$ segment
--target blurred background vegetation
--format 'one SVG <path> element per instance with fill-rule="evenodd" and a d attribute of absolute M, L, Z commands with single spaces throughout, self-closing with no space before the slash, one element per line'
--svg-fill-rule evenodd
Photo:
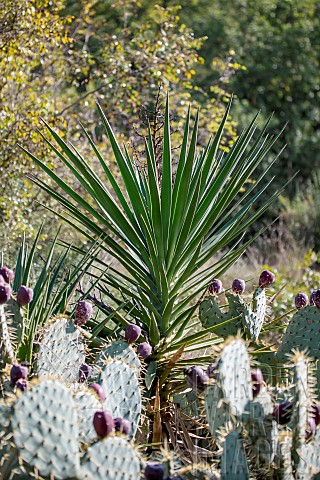
<path fill-rule="evenodd" d="M 1 246 L 9 254 L 15 250 L 22 233 L 32 238 L 43 220 L 48 237 L 58 228 L 59 220 L 41 205 L 51 206 L 51 201 L 31 183 L 26 175 L 37 170 L 18 146 L 18 142 L 61 172 L 63 167 L 53 159 L 35 129 L 41 127 L 39 116 L 57 128 L 93 163 L 79 126 L 80 119 L 107 158 L 109 153 L 95 109 L 95 101 L 100 103 L 122 142 L 134 153 L 138 162 L 143 158 L 141 136 L 145 133 L 146 118 L 152 119 L 159 88 L 161 101 L 164 92 L 170 91 L 173 117 L 174 143 L 178 146 L 180 125 L 189 104 L 201 110 L 201 124 L 200 145 L 215 132 L 231 94 L 236 95 L 222 147 L 228 149 L 244 126 L 260 109 L 263 122 L 273 111 L 272 129 L 278 131 L 288 121 L 282 140 L 287 147 L 270 175 L 276 175 L 275 187 L 299 172 L 264 222 L 279 216 L 280 221 L 272 226 L 272 232 L 259 241 L 247 257 L 253 266 L 255 262 L 276 264 L 286 256 L 300 256 L 301 265 L 315 265 L 320 247 L 320 180 L 317 172 L 320 166 L 319 144 L 320 32 L 318 25 L 320 5 L 316 0 L 200 0 L 161 1 L 146 0 L 59 0 L 54 2 L 47 0 L 0 0 L 0 125 L 1 158 L 0 231 Z M 63 235 L 77 235 L 64 227 Z"/>

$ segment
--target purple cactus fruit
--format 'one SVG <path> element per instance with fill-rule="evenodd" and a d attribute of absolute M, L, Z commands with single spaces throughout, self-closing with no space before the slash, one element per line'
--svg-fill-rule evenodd
<path fill-rule="evenodd" d="M 16 364 L 11 367 L 10 376 L 11 382 L 12 384 L 16 384 L 17 381 L 21 379 L 26 379 L 28 375 L 28 368 L 25 366 L 21 366 L 23 365 Z"/>
<path fill-rule="evenodd" d="M 273 411 L 273 415 L 275 419 L 280 425 L 284 425 L 290 422 L 293 407 L 293 403 L 291 402 L 286 401 L 275 406 Z"/>
<path fill-rule="evenodd" d="M 317 427 L 320 423 L 320 404 L 313 404 L 312 407 L 312 416 L 314 419 Z"/>
<path fill-rule="evenodd" d="M 264 382 L 263 375 L 260 369 L 258 368 L 257 368 L 253 370 L 251 374 L 252 388 L 253 398 L 254 398 L 260 393 L 262 386 L 263 388 Z"/>
<path fill-rule="evenodd" d="M 152 351 L 152 346 L 146 342 L 144 342 L 138 345 L 136 353 L 143 359 L 145 359 L 149 357 L 151 355 Z"/>
<path fill-rule="evenodd" d="M 295 307 L 298 309 L 303 308 L 308 305 L 309 301 L 308 296 L 304 293 L 299 292 L 295 297 Z"/>
<path fill-rule="evenodd" d="M 27 391 L 27 390 L 29 386 L 29 382 L 27 380 L 23 379 L 20 379 L 16 382 L 15 386 L 23 392 Z"/>
<path fill-rule="evenodd" d="M 194 367 L 189 367 L 184 369 L 184 373 L 186 376 L 186 380 L 189 387 L 196 391 L 198 390 L 202 390 L 207 386 L 209 382 L 209 378 L 205 371 L 200 367 L 196 366 L 192 366 Z"/>
<path fill-rule="evenodd" d="M 311 293 L 309 301 L 310 305 L 314 306 L 315 305 L 314 300 L 314 296 L 315 298 L 316 291 L 312 291 L 312 293 Z"/>
<path fill-rule="evenodd" d="M 125 339 L 129 344 L 133 343 L 140 337 L 141 333 L 141 329 L 138 325 L 134 324 L 130 324 L 127 328 L 125 332 Z"/>
<path fill-rule="evenodd" d="M 163 480 L 164 478 L 164 467 L 161 463 L 155 462 L 148 462 L 145 469 L 144 475 L 144 479 L 147 480 Z"/>
<path fill-rule="evenodd" d="M 80 366 L 79 371 L 79 382 L 82 383 L 86 382 L 93 368 L 85 363 L 84 363 Z"/>
<path fill-rule="evenodd" d="M 238 294 L 238 295 L 243 293 L 245 290 L 245 281 L 237 278 L 236 280 L 235 278 L 232 284 L 232 289 L 234 293 Z"/>
<path fill-rule="evenodd" d="M 217 369 L 217 362 L 212 362 L 207 368 L 206 372 L 209 378 L 216 379 L 217 377 L 218 370 Z"/>
<path fill-rule="evenodd" d="M 306 435 L 306 440 L 308 440 L 314 436 L 316 432 L 316 428 L 317 426 L 315 421 L 313 417 L 309 417 L 307 422 Z"/>
<path fill-rule="evenodd" d="M 92 388 L 96 393 L 99 397 L 102 402 L 104 402 L 106 400 L 106 396 L 104 391 L 101 385 L 96 383 L 94 383 L 89 385 L 89 388 Z"/>
<path fill-rule="evenodd" d="M 115 431 L 118 432 L 128 435 L 131 433 L 132 427 L 131 423 L 129 420 L 118 417 L 119 418 L 115 418 L 114 421 Z"/>
<path fill-rule="evenodd" d="M 12 270 L 5 266 L 1 267 L 0 268 L 0 274 L 3 278 L 6 283 L 8 283 L 13 282 L 14 278 L 14 273 Z"/>
<path fill-rule="evenodd" d="M 10 285 L 7 283 L 0 283 L 0 305 L 2 305 L 6 303 L 11 297 L 12 293 L 12 289 Z"/>
<path fill-rule="evenodd" d="M 84 301 L 80 301 L 77 306 L 76 308 L 75 315 L 75 324 L 79 326 L 81 326 L 85 324 L 92 317 L 93 311 L 93 307 L 92 303 Z"/>
<path fill-rule="evenodd" d="M 266 287 L 272 284 L 275 280 L 275 274 L 270 271 L 266 270 L 265 270 L 260 274 L 259 281 L 259 287 Z"/>
<path fill-rule="evenodd" d="M 217 279 L 213 278 L 215 279 L 212 279 L 211 283 L 208 288 L 209 293 L 211 294 L 215 294 L 217 295 L 221 293 L 223 289 L 223 286 L 221 280 Z"/>
<path fill-rule="evenodd" d="M 318 308 L 320 308 L 320 289 L 316 290 L 312 292 L 313 298 L 313 304 Z"/>
<path fill-rule="evenodd" d="M 17 295 L 17 302 L 20 307 L 26 306 L 28 304 L 33 300 L 33 295 L 34 293 L 32 288 L 27 287 L 23 285 L 21 285 L 18 290 Z"/>
<path fill-rule="evenodd" d="M 93 423 L 94 427 L 97 434 L 100 438 L 104 438 L 110 434 L 114 428 L 114 421 L 111 414 L 109 412 L 103 411 L 98 411 L 94 413 Z"/>

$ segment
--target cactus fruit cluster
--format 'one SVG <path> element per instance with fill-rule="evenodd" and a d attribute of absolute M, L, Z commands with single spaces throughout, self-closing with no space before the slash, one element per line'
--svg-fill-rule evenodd
<path fill-rule="evenodd" d="M 226 292 L 227 306 L 220 306 L 220 298 L 223 291 L 222 282 L 214 278 L 209 288 L 210 295 L 200 303 L 200 319 L 203 327 L 223 338 L 206 364 L 192 365 L 189 355 L 181 360 L 187 362 L 179 371 L 172 362 L 171 382 L 180 399 L 174 422 L 183 424 L 182 431 L 187 437 L 194 422 L 197 428 L 188 439 L 187 455 L 193 450 L 192 438 L 197 438 L 200 457 L 186 463 L 183 449 L 180 455 L 171 443 L 175 426 L 168 414 L 165 421 L 168 429 L 169 453 L 162 450 L 148 459 L 150 441 L 156 450 L 164 438 L 153 444 L 161 418 L 158 414 L 163 408 L 161 404 L 160 376 L 154 398 L 147 388 L 147 377 L 157 360 L 157 353 L 147 341 L 144 330 L 137 324 L 127 324 L 117 339 L 113 338 L 90 349 L 90 325 L 93 315 L 93 303 L 85 301 L 79 301 L 73 317 L 59 313 L 37 332 L 35 354 L 31 363 L 21 361 L 16 349 L 17 341 L 9 330 L 4 307 L 1 319 L 1 341 L 0 356 L 2 360 L 0 414 L 0 477 L 5 480 L 31 478 L 126 480 L 152 479 L 175 480 L 201 479 L 242 480 L 259 478 L 262 471 L 265 478 L 291 480 L 314 480 L 320 473 L 319 451 L 320 447 L 320 405 L 316 390 L 316 367 L 314 361 L 320 358 L 316 337 L 320 331 L 320 312 L 315 300 L 309 305 L 307 296 L 299 292 L 295 300 L 296 309 L 286 329 L 277 351 L 273 351 L 271 369 L 279 367 L 285 371 L 285 380 L 280 376 L 280 384 L 273 383 L 265 377 L 265 344 L 257 342 L 267 323 L 267 289 L 275 279 L 271 271 L 263 271 L 250 300 L 244 298 L 245 282 L 235 278 L 230 291 Z M 26 305 L 25 301 L 33 296 L 22 284 L 20 296 L 12 293 L 7 301 L 14 302 L 19 312 Z M 10 286 L 12 275 L 5 270 L 1 283 Z M 162 364 L 162 377 L 167 372 Z"/>

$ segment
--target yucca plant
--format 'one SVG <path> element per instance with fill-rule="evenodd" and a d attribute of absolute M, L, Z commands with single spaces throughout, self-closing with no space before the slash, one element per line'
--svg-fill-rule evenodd
<path fill-rule="evenodd" d="M 190 352 L 202 350 L 221 340 L 211 336 L 216 327 L 204 329 L 200 327 L 197 317 L 197 299 L 205 290 L 212 278 L 222 275 L 243 253 L 254 237 L 244 239 L 245 232 L 268 208 L 280 192 L 275 192 L 258 208 L 252 208 L 271 182 L 260 186 L 274 159 L 253 182 L 247 183 L 281 134 L 272 137 L 267 134 L 268 122 L 260 133 L 256 134 L 256 116 L 251 123 L 240 135 L 229 152 L 223 152 L 219 147 L 230 108 L 229 104 L 217 133 L 203 149 L 197 149 L 198 113 L 195 118 L 193 128 L 190 127 L 190 110 L 186 120 L 179 157 L 174 165 L 170 136 L 169 103 L 167 99 L 164 119 L 162 156 L 160 165 L 154 149 L 154 138 L 150 128 L 145 141 L 146 168 L 140 168 L 132 161 L 126 148 L 120 149 L 110 124 L 98 104 L 98 110 L 113 151 L 115 161 L 121 177 L 120 184 L 84 127 L 83 132 L 102 168 L 98 174 L 76 149 L 44 122 L 55 144 L 40 133 L 44 140 L 76 178 L 91 200 L 86 200 L 45 164 L 30 153 L 26 152 L 58 186 L 58 190 L 32 174 L 31 179 L 60 203 L 65 211 L 58 215 L 92 242 L 100 239 L 102 249 L 113 257 L 122 267 L 117 268 L 98 261 L 94 264 L 105 273 L 98 286 L 112 304 L 117 306 L 113 320 L 124 327 L 133 322 L 141 326 L 144 338 L 153 345 L 153 355 L 149 361 L 148 382 L 151 394 L 158 384 L 161 396 L 166 399 L 173 390 L 169 387 L 168 377 L 173 371 L 176 375 L 190 361 Z M 200 355 L 196 363 L 207 362 L 210 358 Z M 152 379 L 158 379 L 151 387 Z M 119 312 L 120 305 L 124 312 Z"/>

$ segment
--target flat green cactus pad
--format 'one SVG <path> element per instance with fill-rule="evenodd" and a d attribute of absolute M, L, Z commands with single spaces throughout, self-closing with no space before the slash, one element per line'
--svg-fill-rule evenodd
<path fill-rule="evenodd" d="M 120 417 L 124 418 L 130 421 L 132 425 L 131 437 L 135 435 L 139 423 L 141 411 L 141 403 L 142 405 L 141 394 L 138 380 L 134 372 L 128 365 L 121 361 L 117 360 L 110 360 L 101 371 L 99 381 L 105 393 L 106 397 L 104 404 L 104 409 L 112 414 L 113 418 Z"/>
<path fill-rule="evenodd" d="M 320 359 L 320 351 L 319 347 L 320 337 L 320 310 L 314 306 L 308 306 L 297 311 L 293 316 L 282 339 L 282 341 L 278 351 L 277 358 L 278 361 L 283 363 L 287 361 L 287 355 L 293 352 L 293 350 L 306 351 L 308 356 L 315 359 Z"/>
<path fill-rule="evenodd" d="M 97 395 L 95 395 L 89 391 L 84 387 L 75 392 L 73 396 L 74 401 L 77 412 L 79 425 L 79 438 L 81 442 L 87 443 L 91 443 L 97 439 L 97 435 L 93 426 L 93 418 L 96 411 L 102 410 L 102 406 L 101 402 L 97 397 Z"/>
<path fill-rule="evenodd" d="M 13 435 L 13 440 L 21 458 L 27 465 L 36 468 L 42 476 L 53 476 L 58 479 L 76 478 L 79 470 L 78 438 L 79 431 L 76 411 L 72 397 L 68 390 L 63 384 L 51 379 L 47 379 L 33 385 L 30 389 L 19 396 L 13 405 L 11 424 Z"/>
<path fill-rule="evenodd" d="M 141 477 L 140 466 L 140 459 L 136 452 L 129 442 L 120 437 L 109 437 L 96 443 L 88 449 L 82 461 L 81 469 L 82 471 L 81 479 L 86 480 L 137 480 Z"/>
<path fill-rule="evenodd" d="M 128 343 L 121 340 L 118 340 L 111 343 L 104 348 L 95 361 L 94 370 L 99 372 L 103 368 L 107 361 L 110 357 L 116 360 L 123 360 L 127 364 L 135 371 L 136 375 L 139 375 L 141 364 L 139 359 L 137 355 L 133 349 Z"/>
<path fill-rule="evenodd" d="M 253 341 L 257 341 L 262 327 L 264 322 L 266 310 L 266 298 L 265 289 L 262 288 L 258 288 L 254 291 L 252 303 L 245 306 L 242 319 L 245 328 L 249 333 L 250 337 Z"/>
<path fill-rule="evenodd" d="M 39 377 L 44 376 L 54 376 L 67 383 L 79 382 L 79 368 L 85 362 L 84 349 L 83 343 L 81 339 L 80 332 L 71 320 L 65 317 L 60 317 L 51 324 L 45 330 L 41 339 L 37 362 L 37 372 Z"/>
<path fill-rule="evenodd" d="M 12 297 L 6 303 L 4 307 L 7 321 L 9 329 L 11 334 L 12 342 L 15 346 L 17 349 L 23 337 L 24 329 L 24 325 L 23 310 L 19 306 L 16 301 Z"/>
<path fill-rule="evenodd" d="M 252 388 L 251 379 L 250 358 L 245 343 L 240 339 L 233 339 L 226 342 L 225 346 L 222 348 L 217 368 L 218 368 L 218 381 L 224 393 L 224 397 L 230 406 L 232 415 L 241 416 L 245 410 L 248 401 L 252 400 Z"/>
<path fill-rule="evenodd" d="M 244 306 L 242 299 L 237 295 L 230 293 L 226 294 L 229 304 L 229 308 L 227 312 L 222 312 L 215 296 L 211 295 L 207 297 L 200 303 L 199 312 L 199 318 L 204 328 L 207 328 L 215 326 L 234 318 L 234 320 L 221 326 L 217 326 L 215 330 L 216 334 L 225 338 L 229 336 L 235 336 L 241 327 L 240 315 L 242 314 Z"/>
<path fill-rule="evenodd" d="M 244 448 L 243 439 L 240 433 L 236 430 L 232 430 L 231 432 L 227 434 L 224 440 L 223 445 L 223 451 L 221 459 L 221 480 L 249 480 L 249 470 Z"/>
<path fill-rule="evenodd" d="M 5 312 L 3 305 L 0 305 L 0 362 L 9 363 L 14 363 L 14 358 L 15 358 L 13 346 L 11 342 L 10 334 L 8 325 Z"/>

